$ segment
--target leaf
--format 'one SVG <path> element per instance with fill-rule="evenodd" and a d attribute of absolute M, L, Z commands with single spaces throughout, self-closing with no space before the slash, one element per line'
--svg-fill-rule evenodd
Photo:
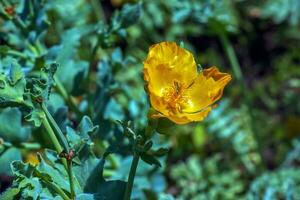
<path fill-rule="evenodd" d="M 1 120 L 0 127 L 0 137 L 10 142 L 22 142 L 27 141 L 30 135 L 30 128 L 25 126 L 22 126 L 22 114 L 18 108 L 5 108 L 0 114 L 0 122 Z"/>
<path fill-rule="evenodd" d="M 89 147 L 93 145 L 90 135 L 98 130 L 98 126 L 94 126 L 92 122 L 89 117 L 85 116 L 84 116 L 79 124 L 76 131 L 72 128 L 67 126 L 66 130 L 67 134 L 67 138 L 71 146 L 76 152 L 79 156 L 80 160 L 85 159 L 89 156 L 91 151 Z"/>
<path fill-rule="evenodd" d="M 94 126 L 91 120 L 88 116 L 84 116 L 78 126 L 78 130 L 83 136 L 87 136 L 91 134 L 92 133 L 96 132 L 99 127 L 100 126 Z"/>
<path fill-rule="evenodd" d="M 9 75 L 4 74 L 6 73 L 1 73 L 0 76 L 0 107 L 26 105 L 26 104 L 23 97 L 26 84 L 25 77 L 23 72 L 21 68 L 15 60 L 11 60 L 10 63 L 11 67 L 10 65 Z"/>
<path fill-rule="evenodd" d="M 49 98 L 51 91 L 52 88 L 55 84 L 54 76 L 57 70 L 59 65 L 57 63 L 53 63 L 48 66 L 44 67 L 42 70 L 45 72 L 46 76 L 46 81 L 45 86 L 46 86 L 42 91 L 41 96 L 43 99 L 44 100 L 49 100 Z"/>
<path fill-rule="evenodd" d="M 21 161 L 16 161 L 12 162 L 11 167 L 13 173 L 15 177 L 14 182 L 14 187 L 18 187 L 20 190 L 20 197 L 27 199 L 41 199 L 45 198 L 50 199 L 54 199 L 56 193 L 51 185 L 54 184 L 63 189 L 67 191 L 69 190 L 69 182 L 66 171 L 62 165 L 55 161 L 59 161 L 58 160 L 56 155 L 55 157 L 53 151 L 46 150 L 44 155 L 47 160 L 45 163 L 44 157 L 39 156 L 40 164 L 36 166 L 33 166 L 29 164 L 25 163 Z M 79 185 L 75 183 L 75 192 L 79 191 Z M 50 156 L 47 159 L 46 155 Z"/>
<path fill-rule="evenodd" d="M 106 106 L 104 113 L 104 119 L 123 120 L 125 116 L 124 115 L 121 105 L 113 98 L 112 97 Z"/>
<path fill-rule="evenodd" d="M 136 3 L 138 4 L 127 4 L 123 7 L 121 11 L 116 13 L 113 17 L 111 24 L 111 31 L 117 31 L 117 30 L 122 28 L 126 28 L 136 23 L 139 19 L 141 15 L 141 3 Z"/>
<path fill-rule="evenodd" d="M 285 21 L 288 21 L 288 23 L 294 26 L 299 25 L 300 19 L 300 15 L 299 11 L 300 7 L 300 2 L 297 0 L 269 0 L 264 3 L 264 4 L 262 8 L 262 16 L 265 17 L 271 17 L 275 22 L 276 23 L 281 23 Z"/>
<path fill-rule="evenodd" d="M 153 164 L 158 166 L 161 167 L 161 165 L 158 159 L 157 159 L 152 155 L 145 153 L 141 153 L 141 159 L 145 162 L 151 165 L 153 165 Z"/>
<path fill-rule="evenodd" d="M 16 148 L 13 147 L 8 149 L 5 152 L 0 155 L 0 166 L 1 166 L 0 170 L 0 174 L 5 174 L 12 175 L 12 173 L 10 169 L 10 163 L 16 160 L 21 160 L 21 151 Z"/>
<path fill-rule="evenodd" d="M 32 199 L 36 200 L 39 196 L 42 191 L 42 187 L 40 183 L 38 178 L 32 176 L 33 170 L 34 172 L 34 167 L 28 164 L 25 164 L 21 161 L 15 161 L 11 163 L 11 168 L 13 172 L 13 173 L 16 177 L 14 181 L 15 185 L 20 189 L 21 197 L 25 199 Z"/>
<path fill-rule="evenodd" d="M 104 200 L 102 199 L 111 200 L 121 199 L 124 197 L 126 185 L 126 182 L 118 180 L 113 180 L 115 181 L 107 181 L 102 184 L 101 187 L 94 196 L 95 196 L 95 200 Z"/>
<path fill-rule="evenodd" d="M 46 163 L 42 156 L 38 155 L 40 163 L 41 164 L 37 165 L 33 175 L 42 179 L 45 180 L 56 183 L 58 185 L 63 189 L 66 190 L 68 190 L 70 186 L 69 185 L 69 181 L 67 175 L 64 171 L 61 171 L 56 168 L 53 167 Z"/>
<path fill-rule="evenodd" d="M 94 195 L 96 200 L 100 200 L 104 199 L 109 200 L 122 199 L 124 196 L 126 184 L 126 182 L 117 180 L 107 181 L 104 179 L 103 174 L 103 167 L 104 169 L 105 160 L 103 159 L 102 158 L 94 169 L 89 175 L 89 177 L 84 188 L 84 192 L 90 193 L 94 193 Z"/>
<path fill-rule="evenodd" d="M 40 183 L 38 178 L 34 177 L 35 178 L 28 178 L 24 179 L 20 182 L 18 187 L 21 188 L 26 188 L 26 190 L 23 190 L 22 193 L 22 198 L 27 199 L 29 199 L 38 200 L 40 195 L 42 191 L 42 187 L 41 183 Z"/>
<path fill-rule="evenodd" d="M 33 122 L 35 127 L 40 127 L 44 118 L 46 117 L 44 112 L 42 110 L 38 109 L 33 109 L 35 110 L 32 110 L 30 114 L 26 116 L 25 117 L 26 120 L 30 122 Z"/>

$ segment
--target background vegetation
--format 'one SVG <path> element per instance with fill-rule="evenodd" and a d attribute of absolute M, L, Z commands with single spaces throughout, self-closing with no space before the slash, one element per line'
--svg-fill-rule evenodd
<path fill-rule="evenodd" d="M 204 68 L 215 65 L 222 71 L 232 74 L 233 78 L 219 104 L 203 122 L 177 126 L 162 121 L 153 139 L 155 149 L 169 148 L 168 154 L 158 158 L 162 166 L 148 165 L 143 160 L 139 163 L 132 199 L 229 199 L 266 199 L 300 199 L 300 137 L 300 0 L 233 1 L 207 0 L 126 1 L 122 0 L 101 1 L 93 0 L 54 0 L 50 1 L 28 0 L 3 0 L 0 4 L 0 97 L 0 139 L 0 192 L 12 185 L 14 189 L 2 194 L 2 198 L 10 196 L 23 196 L 30 199 L 56 198 L 51 191 L 45 191 L 43 184 L 39 180 L 49 176 L 56 180 L 55 174 L 60 167 L 57 163 L 50 169 L 48 164 L 43 164 L 32 174 L 28 176 L 30 166 L 14 160 L 37 163 L 37 152 L 44 154 L 54 164 L 58 160 L 48 148 L 54 149 L 43 128 L 39 110 L 33 112 L 18 104 L 31 105 L 31 100 L 17 101 L 24 95 L 25 80 L 30 94 L 47 99 L 48 109 L 74 148 L 84 147 L 80 155 L 79 165 L 74 167 L 80 183 L 86 186 L 89 182 L 87 178 L 98 160 L 107 152 L 111 153 L 102 166 L 103 176 L 99 177 L 103 183 L 112 180 L 126 180 L 131 162 L 130 146 L 116 120 L 132 121 L 137 132 L 142 131 L 147 125 L 147 114 L 149 105 L 142 75 L 143 61 L 150 45 L 163 41 L 175 41 L 193 52 L 198 63 Z M 46 82 L 37 87 L 32 78 L 46 77 Z M 52 74 L 53 65 L 57 66 L 57 73 Z M 75 133 L 81 133 L 85 138 L 77 138 Z M 43 71 L 41 76 L 41 67 L 52 66 Z M 54 86 L 50 95 L 48 86 Z M 104 192 L 96 189 L 100 197 Z M 67 185 L 64 180 L 57 185 Z M 105 198 L 117 199 L 116 195 Z M 86 193 L 96 191 L 87 189 Z M 152 159 L 148 162 L 156 164 Z M 41 156 L 39 162 L 43 163 Z"/>

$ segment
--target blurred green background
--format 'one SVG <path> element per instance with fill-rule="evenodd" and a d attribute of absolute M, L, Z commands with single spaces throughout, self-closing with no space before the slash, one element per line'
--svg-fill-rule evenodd
<path fill-rule="evenodd" d="M 170 125 L 166 122 L 161 122 L 159 133 L 155 136 L 156 146 L 170 147 L 168 155 L 161 158 L 162 168 L 150 166 L 140 162 L 136 179 L 133 197 L 137 199 L 182 199 L 205 200 L 260 199 L 269 200 L 278 199 L 295 200 L 300 199 L 300 73 L 300 0 L 294 0 L 163 0 L 140 1 L 128 0 L 74 0 L 32 1 L 37 18 L 26 18 L 25 14 L 24 1 L 11 1 L 1 6 L 14 5 L 17 13 L 30 23 L 30 31 L 24 33 L 12 23 L 2 18 L 0 20 L 0 43 L 1 67 L 12 58 L 16 58 L 25 71 L 33 71 L 54 60 L 60 65 L 57 75 L 68 94 L 72 95 L 77 103 L 80 111 L 89 110 L 90 105 L 94 111 L 91 117 L 94 123 L 100 126 L 94 138 L 96 155 L 101 156 L 108 146 L 117 146 L 113 151 L 118 164 L 114 167 L 107 166 L 107 177 L 125 179 L 130 163 L 127 143 L 120 143 L 121 133 L 114 120 L 131 120 L 137 130 L 143 130 L 147 123 L 147 113 L 149 105 L 142 75 L 143 62 L 151 45 L 163 41 L 175 41 L 194 53 L 196 61 L 204 68 L 216 65 L 222 71 L 232 74 L 233 79 L 226 88 L 223 97 L 215 108 L 204 121 L 185 125 Z M 46 139 L 40 134 L 41 130 L 30 126 L 21 117 L 25 113 L 17 108 L 4 108 L 0 114 L 0 137 L 12 146 L 0 148 L 0 186 L 2 192 L 11 182 L 9 163 L 13 160 L 26 158 L 28 153 L 49 146 Z M 59 90 L 55 89 L 49 98 L 53 113 L 63 129 L 68 125 L 76 126 L 80 121 Z M 87 92 L 83 80 L 90 73 L 93 85 L 89 92 L 94 94 L 91 104 L 86 96 Z M 36 54 L 30 47 L 31 41 L 41 48 Z M 26 141 L 37 144 L 36 148 L 27 148 L 23 146 Z"/>

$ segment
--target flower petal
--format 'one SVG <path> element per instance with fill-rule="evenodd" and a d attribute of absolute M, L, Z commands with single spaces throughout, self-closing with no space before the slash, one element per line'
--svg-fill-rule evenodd
<path fill-rule="evenodd" d="M 216 67 L 212 67 L 210 68 L 205 70 L 201 73 L 198 76 L 192 85 L 186 90 L 184 94 L 188 100 L 186 104 L 183 109 L 183 111 L 189 113 L 193 113 L 198 112 L 204 109 L 205 109 L 213 104 L 222 96 L 224 88 L 229 81 L 231 80 L 231 76 L 230 75 L 226 73 L 221 73 Z"/>
<path fill-rule="evenodd" d="M 180 47 L 174 42 L 161 42 L 150 47 L 147 59 L 144 62 L 144 78 L 148 83 L 148 88 L 150 92 L 154 93 L 158 96 L 162 96 L 164 88 L 173 86 L 174 82 L 178 82 L 185 85 L 189 85 L 193 79 L 197 77 L 197 69 L 195 61 L 192 54 L 188 51 Z"/>
<path fill-rule="evenodd" d="M 199 112 L 192 114 L 187 115 L 187 118 L 191 121 L 200 121 L 204 120 L 212 109 L 211 105 L 210 107 L 208 107 Z"/>

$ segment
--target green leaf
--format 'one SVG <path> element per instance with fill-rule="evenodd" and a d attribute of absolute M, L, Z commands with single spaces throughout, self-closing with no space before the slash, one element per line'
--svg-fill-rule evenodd
<path fill-rule="evenodd" d="M 136 23 L 139 19 L 141 15 L 142 8 L 142 4 L 141 3 L 137 3 L 137 4 L 130 5 L 132 4 L 126 4 L 122 9 L 120 13 L 121 22 L 121 26 L 122 28 L 126 28 Z"/>
<path fill-rule="evenodd" d="M 45 118 L 46 117 L 44 112 L 42 110 L 38 109 L 33 109 L 35 110 L 32 110 L 30 114 L 26 116 L 25 117 L 26 120 L 30 122 L 33 122 L 35 127 L 40 127 L 42 123 L 43 118 Z"/>
<path fill-rule="evenodd" d="M 69 181 L 66 173 L 65 172 L 58 169 L 53 166 L 51 166 L 45 162 L 45 161 L 42 156 L 39 155 L 39 159 L 40 163 L 41 164 L 37 165 L 36 170 L 35 170 L 33 175 L 35 176 L 51 182 L 53 182 L 60 186 L 61 188 L 65 190 L 69 190 Z"/>
<path fill-rule="evenodd" d="M 42 93 L 41 97 L 42 96 L 44 100 L 49 100 L 49 95 L 50 97 L 51 90 L 55 83 L 54 76 L 54 75 L 56 72 L 58 68 L 58 64 L 57 63 L 53 63 L 48 66 L 44 67 L 43 70 L 46 74 L 46 86 L 43 90 Z"/>
<path fill-rule="evenodd" d="M 39 178 L 33 177 L 32 176 L 33 171 L 34 173 L 34 168 L 32 165 L 26 164 L 21 161 L 15 161 L 11 163 L 11 168 L 13 172 L 13 173 L 16 177 L 14 181 L 15 185 L 20 189 L 20 196 L 25 199 L 32 199 L 37 200 L 40 195 L 42 191 L 42 186 L 39 180 Z"/>
<path fill-rule="evenodd" d="M 66 136 L 70 144 L 71 148 L 75 150 L 81 160 L 86 159 L 89 154 L 90 156 L 90 148 L 93 144 L 93 143 L 90 137 L 91 134 L 97 131 L 98 127 L 99 126 L 94 126 L 92 122 L 89 117 L 85 116 L 84 116 L 79 124 L 76 131 L 72 128 L 67 126 L 66 130 L 67 134 Z"/>
<path fill-rule="evenodd" d="M 56 157 L 52 151 L 46 150 L 43 158 L 39 155 L 40 164 L 33 166 L 29 164 L 26 164 L 21 161 L 16 161 L 12 162 L 11 167 L 13 173 L 15 177 L 13 185 L 19 188 L 21 197 L 27 199 L 60 199 L 56 197 L 57 193 L 53 189 L 53 185 L 67 191 L 69 190 L 69 181 L 65 170 L 62 164 L 58 163 L 57 155 Z M 78 187 L 78 184 L 75 183 L 75 192 L 81 192 Z M 46 163 L 44 159 L 48 159 Z M 50 157 L 46 157 L 47 154 Z"/>
<path fill-rule="evenodd" d="M 123 7 L 121 11 L 116 13 L 113 18 L 111 24 L 111 31 L 117 31 L 117 30 L 122 28 L 126 28 L 136 23 L 139 19 L 141 15 L 141 3 L 136 3 L 138 4 L 127 4 Z"/>
<path fill-rule="evenodd" d="M 0 155 L 0 174 L 6 174 L 11 175 L 12 173 L 10 169 L 10 163 L 16 160 L 21 160 L 21 151 L 16 148 L 13 147 L 8 149 L 5 152 Z"/>
<path fill-rule="evenodd" d="M 300 19 L 300 15 L 299 11 L 300 7 L 300 2 L 297 0 L 267 0 L 269 1 L 264 1 L 264 4 L 262 8 L 262 16 L 265 17 L 271 17 L 275 22 L 276 23 L 281 23 L 285 21 L 288 21 L 288 23 L 294 26 L 299 25 Z"/>
<path fill-rule="evenodd" d="M 30 128 L 25 126 L 22 126 L 22 114 L 19 110 L 18 108 L 5 108 L 0 114 L 0 137 L 10 142 L 23 142 L 27 140 L 29 138 L 30 134 Z"/>
<path fill-rule="evenodd" d="M 84 136 L 86 136 L 91 134 L 95 132 L 96 132 L 99 127 L 100 126 L 94 126 L 91 120 L 88 116 L 84 116 L 81 121 L 79 125 L 78 126 L 78 131 Z"/>
<path fill-rule="evenodd" d="M 103 170 L 105 162 L 105 160 L 101 159 L 97 165 L 92 172 L 91 172 L 84 188 L 84 192 L 90 193 L 94 193 L 94 196 L 96 200 L 100 200 L 104 199 L 111 200 L 118 199 L 122 199 L 124 196 L 126 184 L 126 182 L 117 180 L 107 181 L 104 179 L 103 174 Z"/>
<path fill-rule="evenodd" d="M 10 61 L 10 68 L 9 73 L 7 76 L 4 72 L 0 74 L 0 107 L 26 105 L 26 104 L 23 97 L 26 84 L 25 77 L 23 72 L 21 68 L 15 60 Z"/>
<path fill-rule="evenodd" d="M 161 164 L 158 159 L 157 159 L 152 155 L 145 153 L 141 153 L 141 159 L 145 162 L 151 165 L 153 165 L 153 164 L 158 166 L 161 167 Z"/>
<path fill-rule="evenodd" d="M 25 199 L 29 199 L 38 200 L 40 195 L 42 191 L 42 187 L 41 183 L 40 183 L 38 178 L 34 177 L 32 178 L 26 178 L 19 182 L 19 188 L 28 188 L 25 190 L 23 190 L 21 196 Z"/>
<path fill-rule="evenodd" d="M 106 106 L 104 113 L 104 119 L 122 120 L 123 120 L 125 116 L 124 115 L 122 107 L 114 98 L 111 98 Z"/>

